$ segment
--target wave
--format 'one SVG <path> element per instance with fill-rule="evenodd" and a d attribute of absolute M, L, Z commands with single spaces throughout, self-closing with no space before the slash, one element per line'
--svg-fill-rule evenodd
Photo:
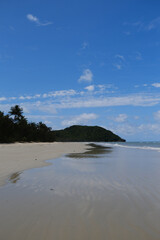
<path fill-rule="evenodd" d="M 97 143 L 95 144 L 100 145 L 108 147 L 120 147 L 125 148 L 136 149 L 151 150 L 157 151 L 160 152 L 160 143 L 150 142 L 145 143 L 143 142 L 139 142 L 139 143 L 137 142 L 133 143 L 135 142 L 129 143 L 112 143 L 100 142 L 102 143 Z"/>

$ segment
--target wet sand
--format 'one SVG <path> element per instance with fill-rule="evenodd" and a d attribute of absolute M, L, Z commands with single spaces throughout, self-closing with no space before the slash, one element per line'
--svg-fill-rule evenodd
<path fill-rule="evenodd" d="M 85 153 L 71 154 L 48 162 L 53 164 L 42 168 L 32 169 L 22 172 L 17 172 L 11 175 L 6 185 L 0 188 L 0 239 L 5 240 L 54 240 L 86 240 L 90 239 L 95 240 L 103 240 L 107 239 L 112 240 L 160 240 L 160 152 L 146 150 L 118 148 L 99 148 L 97 147 Z"/>
<path fill-rule="evenodd" d="M 13 174 L 16 172 L 20 172 L 27 169 L 45 166 L 50 163 L 46 163 L 45 160 L 47 160 L 59 157 L 64 154 L 69 153 L 78 152 L 83 152 L 86 148 L 85 144 L 83 143 L 58 143 L 54 142 L 56 143 L 26 143 L 4 144 L 0 144 L 0 186 L 2 186 L 5 182 L 9 175 Z"/>

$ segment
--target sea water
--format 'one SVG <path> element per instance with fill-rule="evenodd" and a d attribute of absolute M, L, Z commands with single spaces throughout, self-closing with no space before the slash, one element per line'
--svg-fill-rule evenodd
<path fill-rule="evenodd" d="M 46 239 L 67 240 L 103 240 L 107 239 L 112 240 L 160 240 L 160 143 L 147 143 L 100 143 L 90 150 L 82 154 L 71 154 L 49 161 L 53 164 L 42 168 L 28 170 L 12 174 L 8 180 L 6 185 L 0 188 L 0 240 L 42 240 Z"/>

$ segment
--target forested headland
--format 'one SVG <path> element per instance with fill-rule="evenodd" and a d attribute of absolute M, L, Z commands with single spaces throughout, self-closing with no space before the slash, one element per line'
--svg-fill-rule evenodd
<path fill-rule="evenodd" d="M 73 125 L 73 126 L 66 128 L 62 130 L 58 130 L 54 131 L 55 135 L 56 141 L 73 142 L 114 142 L 124 142 L 125 140 L 121 138 L 117 135 L 110 131 L 98 126 L 89 126 Z"/>
<path fill-rule="evenodd" d="M 41 122 L 37 123 L 33 122 L 29 122 L 23 114 L 23 109 L 18 105 L 14 105 L 16 106 L 11 107 L 10 111 L 5 116 L 4 112 L 0 111 L 0 143 L 26 142 L 52 142 L 56 141 L 67 142 L 114 142 L 119 141 L 124 142 L 125 140 L 121 138 L 117 135 L 112 132 L 101 127 L 95 126 L 86 126 L 76 125 L 66 128 L 62 130 L 53 130 Z"/>

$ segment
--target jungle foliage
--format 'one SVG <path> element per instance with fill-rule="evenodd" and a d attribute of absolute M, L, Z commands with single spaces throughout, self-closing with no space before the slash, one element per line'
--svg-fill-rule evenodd
<path fill-rule="evenodd" d="M 55 140 L 55 138 L 52 129 L 46 126 L 44 123 L 40 122 L 39 123 L 29 122 L 28 121 L 23 115 L 23 109 L 18 106 L 19 105 L 14 105 L 16 106 L 12 107 L 7 115 L 0 111 L 0 142 L 2 143 L 23 142 L 32 142 L 30 141 L 39 142 L 51 142 Z"/>
<path fill-rule="evenodd" d="M 55 141 L 68 142 L 115 142 L 119 141 L 124 142 L 125 140 L 121 138 L 117 135 L 110 131 L 98 126 L 88 126 L 74 125 L 70 127 L 66 128 L 62 130 L 57 130 L 53 131 L 50 127 L 48 127 L 42 122 L 37 123 L 33 122 L 29 122 L 23 115 L 23 109 L 19 105 L 15 105 L 10 109 L 9 113 L 5 115 L 4 113 L 0 111 L 0 143 L 24 142 L 51 142 Z"/>

